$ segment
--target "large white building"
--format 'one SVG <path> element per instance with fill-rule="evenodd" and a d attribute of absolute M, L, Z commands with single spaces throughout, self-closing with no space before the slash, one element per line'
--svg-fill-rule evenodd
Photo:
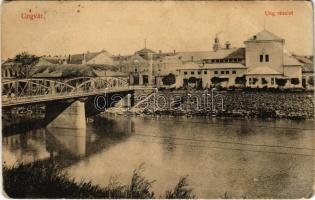
<path fill-rule="evenodd" d="M 309 65 L 314 62 L 306 57 L 302 57 L 305 62 L 301 62 L 295 55 L 292 55 L 285 51 L 285 40 L 264 29 L 244 42 L 246 48 L 231 48 L 227 41 L 225 48 L 220 48 L 219 41 L 216 37 L 213 51 L 203 52 L 188 52 L 172 56 L 174 57 L 178 56 L 181 61 L 176 68 L 177 74 L 177 79 L 176 83 L 177 87 L 185 87 L 189 86 L 206 88 L 220 85 L 223 87 L 241 87 L 262 88 L 266 87 L 300 88 L 309 88 L 308 84 L 313 81 L 308 81 L 314 72 Z M 183 54 L 187 60 L 183 60 Z M 306 71 L 306 63 L 308 66 Z M 193 58 L 198 58 L 197 60 Z"/>
<path fill-rule="evenodd" d="M 291 55 L 284 50 L 285 40 L 266 30 L 263 30 L 244 42 L 245 46 L 246 58 L 246 64 L 247 70 L 245 74 L 246 76 L 246 86 L 251 87 L 256 87 L 260 88 L 265 87 L 278 87 L 277 79 L 284 79 L 285 85 L 282 87 L 302 87 L 302 68 L 303 64 L 301 63 Z"/>

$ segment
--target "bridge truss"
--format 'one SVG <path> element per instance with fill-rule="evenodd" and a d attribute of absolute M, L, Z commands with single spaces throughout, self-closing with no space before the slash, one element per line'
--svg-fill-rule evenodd
<path fill-rule="evenodd" d="M 41 101 L 45 101 L 49 100 L 70 98 L 74 97 L 87 96 L 94 95 L 107 92 L 116 92 L 128 90 L 132 89 L 129 85 L 127 81 L 121 78 L 113 77 L 79 77 L 60 81 L 48 79 L 22 79 L 6 80 L 2 82 L 2 106 L 8 106 L 32 102 Z"/>

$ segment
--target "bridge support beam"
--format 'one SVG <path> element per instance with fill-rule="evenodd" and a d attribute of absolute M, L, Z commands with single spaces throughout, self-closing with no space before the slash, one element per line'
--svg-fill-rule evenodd
<path fill-rule="evenodd" d="M 47 128 L 60 128 L 79 129 L 86 129 L 86 125 L 85 108 L 85 102 L 75 101 L 58 116 L 51 122 L 48 124 Z"/>

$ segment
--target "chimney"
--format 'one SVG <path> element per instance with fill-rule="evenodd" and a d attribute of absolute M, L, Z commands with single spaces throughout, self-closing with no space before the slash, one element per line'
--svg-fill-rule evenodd
<path fill-rule="evenodd" d="M 174 48 L 173 53 L 176 54 L 176 50 Z"/>
<path fill-rule="evenodd" d="M 226 49 L 230 49 L 231 43 L 228 41 L 226 41 L 225 45 Z"/>
<path fill-rule="evenodd" d="M 68 63 L 71 63 L 71 54 L 69 54 L 68 59 Z"/>

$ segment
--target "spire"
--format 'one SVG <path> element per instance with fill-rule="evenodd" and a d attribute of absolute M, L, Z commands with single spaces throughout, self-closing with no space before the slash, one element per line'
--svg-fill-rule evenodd
<path fill-rule="evenodd" d="M 214 40 L 213 49 L 213 51 L 216 51 L 220 49 L 221 48 L 219 38 L 218 37 L 221 32 L 218 33 L 217 32 Z"/>

